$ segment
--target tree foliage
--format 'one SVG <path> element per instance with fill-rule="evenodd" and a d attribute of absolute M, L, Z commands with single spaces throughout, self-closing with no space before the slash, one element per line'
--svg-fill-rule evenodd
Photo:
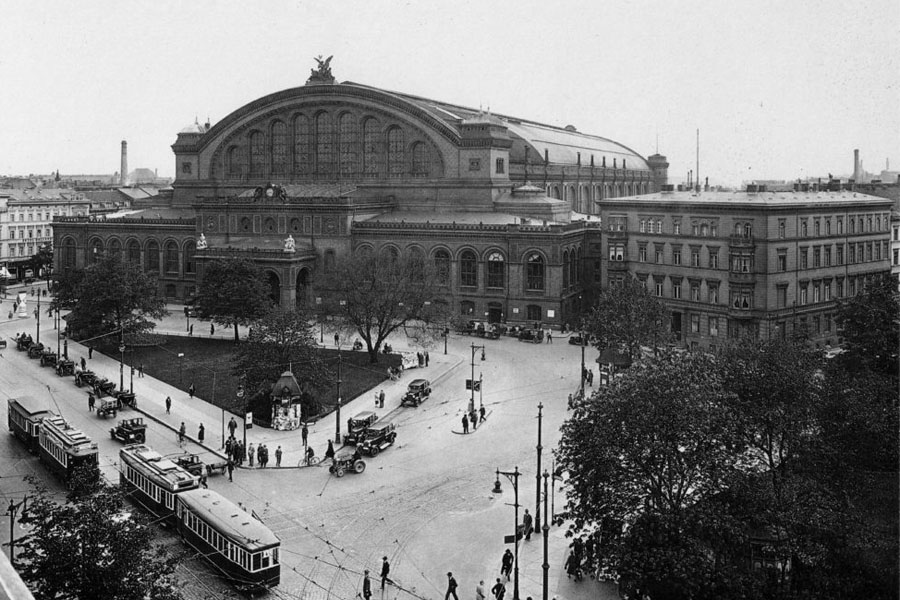
<path fill-rule="evenodd" d="M 393 256 L 388 254 L 357 253 L 341 261 L 332 272 L 322 276 L 317 285 L 323 296 L 323 311 L 338 317 L 346 329 L 360 336 L 366 345 L 372 363 L 376 363 L 380 348 L 389 335 L 399 329 L 414 325 L 421 328 L 440 328 L 445 324 L 449 315 L 449 304 L 442 297 L 446 291 L 441 285 L 438 273 L 432 264 L 414 255 Z"/>
<path fill-rule="evenodd" d="M 172 584 L 171 576 L 176 566 L 174 559 L 166 555 L 164 549 L 153 545 L 153 533 L 143 516 L 131 513 L 117 488 L 104 487 L 91 494 L 77 495 L 61 505 L 53 501 L 44 490 L 39 490 L 37 498 L 29 501 L 28 508 L 20 521 L 29 528 L 29 533 L 18 541 L 17 568 L 37 599 L 56 600 L 95 598 L 115 600 L 131 600 L 138 597 L 153 600 L 177 600 L 183 596 Z"/>
<path fill-rule="evenodd" d="M 671 337 L 669 312 L 659 299 L 651 295 L 648 289 L 636 277 L 626 277 L 624 282 L 618 285 L 611 285 L 603 291 L 585 321 L 585 328 L 594 338 L 596 347 L 602 351 L 608 348 L 613 348 L 628 352 L 632 358 L 638 357 L 641 345 L 655 347 L 668 341 Z"/>
<path fill-rule="evenodd" d="M 252 261 L 237 258 L 212 261 L 206 266 L 199 286 L 196 307 L 201 316 L 210 318 L 216 323 L 222 325 L 234 325 L 234 334 L 236 343 L 239 338 L 237 325 L 249 325 L 254 321 L 263 317 L 271 310 L 273 304 L 270 295 L 270 288 L 261 269 Z"/>
<path fill-rule="evenodd" d="M 62 310 L 71 309 L 77 304 L 78 298 L 79 287 L 84 277 L 84 270 L 80 269 L 67 268 L 53 274 L 53 298 L 50 305 L 53 310 L 58 309 Z"/>
<path fill-rule="evenodd" d="M 103 253 L 96 261 L 85 269 L 73 292 L 63 290 L 61 303 L 72 302 L 72 310 L 68 320 L 68 328 L 75 335 L 81 337 L 92 337 L 123 329 L 126 335 L 145 332 L 154 329 L 155 323 L 150 319 L 158 319 L 168 314 L 164 300 L 158 296 L 158 284 L 156 278 L 143 272 L 139 265 L 123 260 L 121 253 Z M 62 278 L 71 278 L 72 282 L 78 280 L 75 274 L 64 274 Z"/>
<path fill-rule="evenodd" d="M 844 340 L 843 345 L 846 352 L 838 357 L 838 361 L 846 363 L 845 368 L 852 370 L 866 369 L 896 378 L 898 374 L 898 351 L 900 347 L 900 295 L 897 288 L 897 281 L 887 273 L 874 278 L 858 295 L 840 301 L 835 320 L 839 331 Z"/>

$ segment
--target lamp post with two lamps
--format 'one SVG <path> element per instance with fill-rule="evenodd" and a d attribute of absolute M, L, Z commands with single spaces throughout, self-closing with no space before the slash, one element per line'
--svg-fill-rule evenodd
<path fill-rule="evenodd" d="M 518 479 L 521 474 L 516 466 L 512 472 L 496 470 L 496 478 L 492 492 L 496 494 L 502 493 L 502 489 L 499 476 L 504 475 L 512 484 L 514 492 L 514 535 L 504 537 L 504 543 L 514 543 L 514 575 L 513 600 L 519 600 L 519 574 L 518 551 L 519 531 L 518 510 L 519 506 L 518 499 Z"/>

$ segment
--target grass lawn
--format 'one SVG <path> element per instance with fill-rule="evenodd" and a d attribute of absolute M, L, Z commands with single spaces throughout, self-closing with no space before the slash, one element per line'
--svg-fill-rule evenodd
<path fill-rule="evenodd" d="M 129 347 L 125 354 L 125 363 L 136 367 L 142 364 L 145 375 L 158 379 L 187 393 L 188 388 L 193 382 L 196 395 L 220 407 L 234 410 L 241 406 L 236 396 L 240 380 L 232 371 L 234 344 L 231 340 L 209 339 L 175 336 L 156 336 L 162 342 L 156 345 Z M 366 352 L 342 351 L 342 378 L 341 393 L 345 403 L 375 387 L 388 378 L 386 370 L 389 365 L 400 366 L 400 355 L 380 355 L 378 364 L 372 365 Z M 337 393 L 336 386 L 324 389 L 314 390 L 313 395 L 325 409 L 319 417 L 323 416 L 334 409 Z M 324 348 L 319 350 L 330 369 L 337 370 L 337 350 Z M 114 347 L 96 348 L 115 359 L 120 358 Z M 126 370 L 126 386 L 129 379 Z"/>

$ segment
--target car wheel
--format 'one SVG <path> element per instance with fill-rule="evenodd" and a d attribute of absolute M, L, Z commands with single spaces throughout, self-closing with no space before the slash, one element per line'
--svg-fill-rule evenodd
<path fill-rule="evenodd" d="M 340 467 L 336 469 L 335 474 L 338 478 L 340 478 L 344 476 L 345 472 L 343 468 L 341 467 Z"/>
<path fill-rule="evenodd" d="M 136 436 L 136 443 L 138 443 L 143 444 L 145 441 L 145 437 L 143 434 Z"/>
<path fill-rule="evenodd" d="M 379 452 L 379 448 L 376 446 L 372 446 L 369 452 L 369 453 L 371 457 L 375 457 Z"/>
<path fill-rule="evenodd" d="M 355 473 L 360 474 L 365 471 L 366 467 L 366 466 L 365 462 L 361 460 L 357 460 L 354 464 L 353 468 L 354 468 Z"/>

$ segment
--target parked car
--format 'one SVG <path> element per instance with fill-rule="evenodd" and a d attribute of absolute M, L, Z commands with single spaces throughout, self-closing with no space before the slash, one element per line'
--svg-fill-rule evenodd
<path fill-rule="evenodd" d="M 544 332 L 539 329 L 524 329 L 520 332 L 518 337 L 519 341 L 528 342 L 537 344 L 542 342 L 544 337 Z"/>
<path fill-rule="evenodd" d="M 395 424 L 390 421 L 378 421 L 367 428 L 361 442 L 358 445 L 360 452 L 369 456 L 374 457 L 381 451 L 392 445 L 396 439 Z"/>
<path fill-rule="evenodd" d="M 110 434 L 113 439 L 117 439 L 127 444 L 138 443 L 143 443 L 146 438 L 146 425 L 142 417 L 120 420 L 115 427 L 110 429 Z"/>
<path fill-rule="evenodd" d="M 568 344 L 580 346 L 582 345 L 589 346 L 590 344 L 590 336 L 584 336 L 584 337 L 580 334 L 572 334 L 568 339 Z"/>
<path fill-rule="evenodd" d="M 405 405 L 409 405 L 416 407 L 431 396 L 430 380 L 425 379 L 416 379 L 408 384 L 408 389 L 401 402 L 401 406 Z"/>
<path fill-rule="evenodd" d="M 343 437 L 344 444 L 357 444 L 362 437 L 367 427 L 379 420 L 377 414 L 371 411 L 363 411 L 348 420 L 347 432 Z"/>
<path fill-rule="evenodd" d="M 344 476 L 345 473 L 350 472 L 359 474 L 365 471 L 366 464 L 358 455 L 358 450 L 352 450 L 344 448 L 337 452 L 329 468 L 329 472 L 339 478 Z"/>

